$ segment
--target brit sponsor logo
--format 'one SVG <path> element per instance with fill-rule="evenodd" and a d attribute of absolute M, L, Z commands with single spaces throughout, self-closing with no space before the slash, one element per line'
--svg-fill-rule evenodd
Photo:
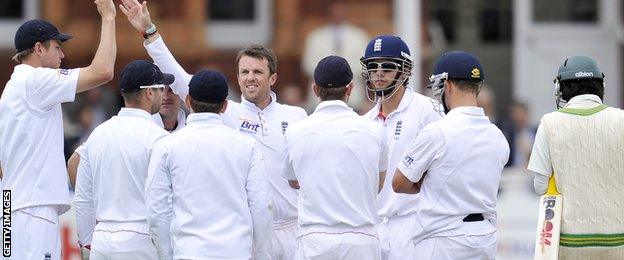
<path fill-rule="evenodd" d="M 405 162 L 407 166 L 409 166 L 414 162 L 414 158 L 412 156 L 408 155 L 407 154 L 404 158 L 404 162 Z"/>
<path fill-rule="evenodd" d="M 594 76 L 593 72 L 591 72 L 579 71 L 574 74 L 576 78 L 581 77 L 592 77 Z"/>
<path fill-rule="evenodd" d="M 257 134 L 258 131 L 260 127 L 260 125 L 259 123 L 255 123 L 245 119 L 241 119 L 240 132 L 242 132 L 252 134 Z"/>
<path fill-rule="evenodd" d="M 4 257 L 11 257 L 11 190 L 3 190 L 3 215 L 2 219 L 3 233 L 2 231 L 3 237 L 3 243 L 2 252 Z"/>

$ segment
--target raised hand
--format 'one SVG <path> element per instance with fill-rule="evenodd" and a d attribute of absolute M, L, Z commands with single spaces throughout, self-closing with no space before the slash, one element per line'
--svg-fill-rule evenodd
<path fill-rule="evenodd" d="M 103 19 L 114 19 L 116 15 L 116 9 L 112 0 L 95 0 L 94 3 L 96 4 L 98 12 Z"/>
<path fill-rule="evenodd" d="M 122 4 L 118 5 L 123 14 L 124 13 L 131 25 L 140 32 L 145 32 L 149 28 L 152 23 L 149 12 L 147 7 L 147 3 L 148 2 L 144 1 L 140 3 L 136 0 L 121 0 Z"/>

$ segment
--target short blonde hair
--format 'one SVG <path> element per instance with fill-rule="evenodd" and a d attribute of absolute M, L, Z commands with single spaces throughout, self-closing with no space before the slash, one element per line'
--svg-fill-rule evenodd
<path fill-rule="evenodd" d="M 34 46 L 30 48 L 17 53 L 12 57 L 12 60 L 17 63 L 20 64 L 31 54 L 34 52 Z M 42 43 L 47 50 L 50 46 L 51 45 L 50 40 L 47 40 Z"/>

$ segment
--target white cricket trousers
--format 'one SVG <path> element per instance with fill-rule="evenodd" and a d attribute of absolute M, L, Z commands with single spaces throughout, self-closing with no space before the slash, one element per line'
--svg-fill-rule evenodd
<path fill-rule="evenodd" d="M 61 255 L 60 230 L 57 206 L 33 206 L 16 210 L 11 213 L 11 256 L 3 259 L 29 260 L 31 259 L 42 260 L 59 260 Z"/>
<path fill-rule="evenodd" d="M 150 237 L 146 220 L 138 222 L 99 222 L 94 229 L 91 245 L 90 260 L 144 260 L 158 259 L 157 251 Z"/>
<path fill-rule="evenodd" d="M 297 249 L 294 259 L 301 260 L 334 260 L 345 259 L 349 260 L 353 259 L 358 260 L 377 260 L 381 259 L 378 235 L 373 225 L 361 227 L 355 227 L 344 225 L 334 225 L 330 226 L 322 225 L 307 225 L 300 228 L 300 234 L 297 240 Z"/>
<path fill-rule="evenodd" d="M 469 260 L 494 260 L 496 253 L 496 228 L 487 220 L 472 222 L 465 222 L 457 229 L 440 233 L 416 243 L 415 248 L 416 253 L 412 259 L 452 260 L 456 259 Z"/>
<path fill-rule="evenodd" d="M 296 242 L 299 230 L 296 217 L 295 219 L 292 219 L 280 221 L 275 221 L 273 224 L 273 235 L 271 241 L 271 254 L 272 260 L 290 260 L 294 259 L 296 248 Z"/>
<path fill-rule="evenodd" d="M 389 217 L 391 218 L 382 217 L 380 222 L 375 225 L 379 233 L 381 252 L 381 256 L 383 260 L 397 260 L 412 259 L 416 253 L 414 250 L 414 244 L 412 239 L 416 231 L 415 227 L 417 226 L 415 214 L 409 214 L 411 215 Z"/>

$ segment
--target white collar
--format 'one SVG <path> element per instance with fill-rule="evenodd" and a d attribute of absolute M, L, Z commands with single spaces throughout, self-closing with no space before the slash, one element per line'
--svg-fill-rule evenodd
<path fill-rule="evenodd" d="M 187 125 L 189 125 L 203 122 L 212 123 L 218 123 L 222 124 L 223 123 L 221 114 L 211 113 L 206 112 L 204 113 L 193 113 L 189 114 L 186 120 Z"/>
<path fill-rule="evenodd" d="M 353 111 L 353 109 L 348 106 L 344 101 L 340 100 L 329 100 L 327 101 L 323 101 L 317 105 L 317 106 L 313 112 L 314 113 L 321 111 L 332 109 L 335 109 Z"/>
<path fill-rule="evenodd" d="M 398 106 L 395 110 L 388 114 L 386 114 L 386 118 L 390 116 L 390 114 L 399 113 L 407 108 L 412 101 L 414 97 L 414 95 L 413 91 L 410 87 L 404 86 L 400 86 L 405 88 L 405 90 Z M 374 113 L 374 118 L 379 117 L 380 113 L 381 108 L 382 102 L 379 102 L 375 104 L 373 111 L 376 111 L 375 115 Z"/>
<path fill-rule="evenodd" d="M 451 116 L 455 114 L 461 114 L 473 116 L 485 116 L 485 114 L 483 108 L 479 107 L 467 106 L 462 106 L 451 109 L 448 113 L 447 116 Z"/>
<path fill-rule="evenodd" d="M 132 108 L 123 107 L 118 113 L 117 115 L 120 116 L 139 117 L 144 118 L 148 120 L 153 121 L 152 116 L 146 111 L 142 109 Z"/>
<path fill-rule="evenodd" d="M 570 99 L 564 107 L 567 108 L 572 108 L 581 109 L 592 108 L 602 104 L 602 100 L 596 95 L 592 94 L 581 94 L 583 95 L 578 95 Z"/>
<path fill-rule="evenodd" d="M 271 100 L 269 104 L 263 109 L 261 109 L 255 104 L 249 101 L 242 95 L 241 96 L 241 104 L 249 109 L 258 110 L 262 111 L 265 110 L 269 109 L 272 105 L 276 104 L 276 94 L 272 91 L 269 92 Z"/>

